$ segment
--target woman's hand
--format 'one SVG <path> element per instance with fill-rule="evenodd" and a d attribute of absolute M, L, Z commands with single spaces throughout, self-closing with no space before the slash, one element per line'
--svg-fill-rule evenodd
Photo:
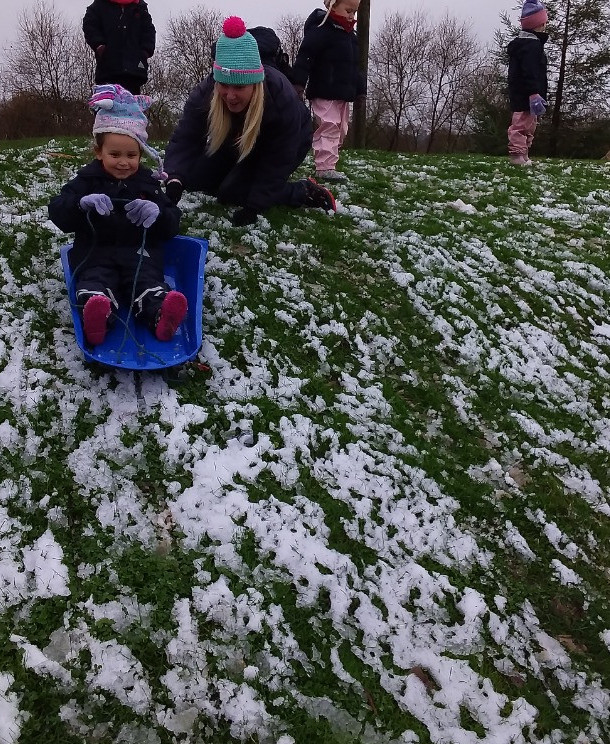
<path fill-rule="evenodd" d="M 245 207 L 235 211 L 232 217 L 232 224 L 237 227 L 240 227 L 256 223 L 258 214 L 255 209 L 249 207 Z"/>
<path fill-rule="evenodd" d="M 176 206 L 179 202 L 184 191 L 184 188 L 180 180 L 175 178 L 166 181 L 165 190 L 166 195 L 171 202 Z"/>

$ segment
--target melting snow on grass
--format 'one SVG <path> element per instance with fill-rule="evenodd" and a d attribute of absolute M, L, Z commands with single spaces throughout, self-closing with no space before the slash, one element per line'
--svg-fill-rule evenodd
<path fill-rule="evenodd" d="M 560 193 L 560 167 L 540 163 L 535 179 L 489 158 L 466 161 L 386 156 L 383 165 L 352 157 L 333 224 L 322 213 L 272 213 L 244 236 L 229 227 L 225 210 L 196 194 L 184 198 L 184 231 L 208 237 L 203 348 L 180 387 L 153 375 L 86 369 L 74 344 L 58 256 L 65 238 L 46 219 L 44 207 L 83 150 L 52 142 L 11 156 L 19 172 L 0 200 L 1 276 L 0 383 L 2 394 L 0 512 L 0 594 L 10 652 L 0 673 L 0 741 L 15 742 L 40 730 L 38 695 L 53 701 L 45 708 L 44 728 L 83 741 L 152 742 L 211 741 L 404 743 L 409 742 L 604 742 L 610 734 L 608 570 L 609 328 L 610 269 L 593 218 L 603 200 L 592 187 L 579 203 Z M 600 166 L 582 166 L 583 176 L 600 174 Z"/>

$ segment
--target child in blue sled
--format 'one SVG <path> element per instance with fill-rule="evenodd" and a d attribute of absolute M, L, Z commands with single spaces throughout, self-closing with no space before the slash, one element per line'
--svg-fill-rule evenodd
<path fill-rule="evenodd" d="M 158 153 L 147 144 L 146 117 L 144 112 L 150 105 L 150 97 L 132 94 L 117 84 L 96 86 L 89 105 L 96 113 L 93 129 L 95 159 L 79 171 L 48 204 L 49 217 L 62 231 L 76 233 L 69 260 L 75 277 L 76 301 L 82 312 L 84 336 L 93 347 L 104 342 L 109 322 L 121 302 L 132 303 L 131 311 L 135 320 L 148 325 L 158 340 L 167 341 L 172 338 L 186 315 L 188 302 L 182 293 L 170 290 L 164 280 L 163 261 L 163 243 L 178 234 L 181 212 L 164 194 L 160 186 L 162 163 Z M 159 173 L 155 174 L 140 164 L 143 149 L 160 163 Z"/>

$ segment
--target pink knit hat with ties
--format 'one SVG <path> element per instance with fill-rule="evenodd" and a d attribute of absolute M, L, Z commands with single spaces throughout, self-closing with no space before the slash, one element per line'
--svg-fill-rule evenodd
<path fill-rule="evenodd" d="M 149 108 L 152 102 L 149 96 L 135 95 L 118 84 L 95 85 L 93 94 L 88 103 L 89 107 L 96 113 L 93 129 L 93 134 L 112 133 L 127 135 L 137 141 L 142 151 L 146 152 L 158 165 L 158 169 L 152 175 L 162 180 L 166 175 L 163 170 L 163 161 L 159 153 L 148 144 L 147 118 L 144 112 Z"/>
<path fill-rule="evenodd" d="M 535 0 L 525 0 L 522 10 L 520 21 L 523 30 L 532 30 L 546 24 L 548 20 L 547 10 L 542 3 Z"/>

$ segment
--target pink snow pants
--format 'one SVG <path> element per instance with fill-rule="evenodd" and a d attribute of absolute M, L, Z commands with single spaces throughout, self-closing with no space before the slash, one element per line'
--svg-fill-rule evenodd
<path fill-rule="evenodd" d="M 349 103 L 344 101 L 335 101 L 323 99 L 311 99 L 311 106 L 319 125 L 313 135 L 313 147 L 316 171 L 335 170 L 339 157 L 339 148 L 342 144 L 347 134 L 349 122 Z"/>
<path fill-rule="evenodd" d="M 528 152 L 533 140 L 537 125 L 537 116 L 525 112 L 514 112 L 512 116 L 512 120 L 508 130 L 508 150 L 510 155 L 520 155 L 528 157 Z"/>

